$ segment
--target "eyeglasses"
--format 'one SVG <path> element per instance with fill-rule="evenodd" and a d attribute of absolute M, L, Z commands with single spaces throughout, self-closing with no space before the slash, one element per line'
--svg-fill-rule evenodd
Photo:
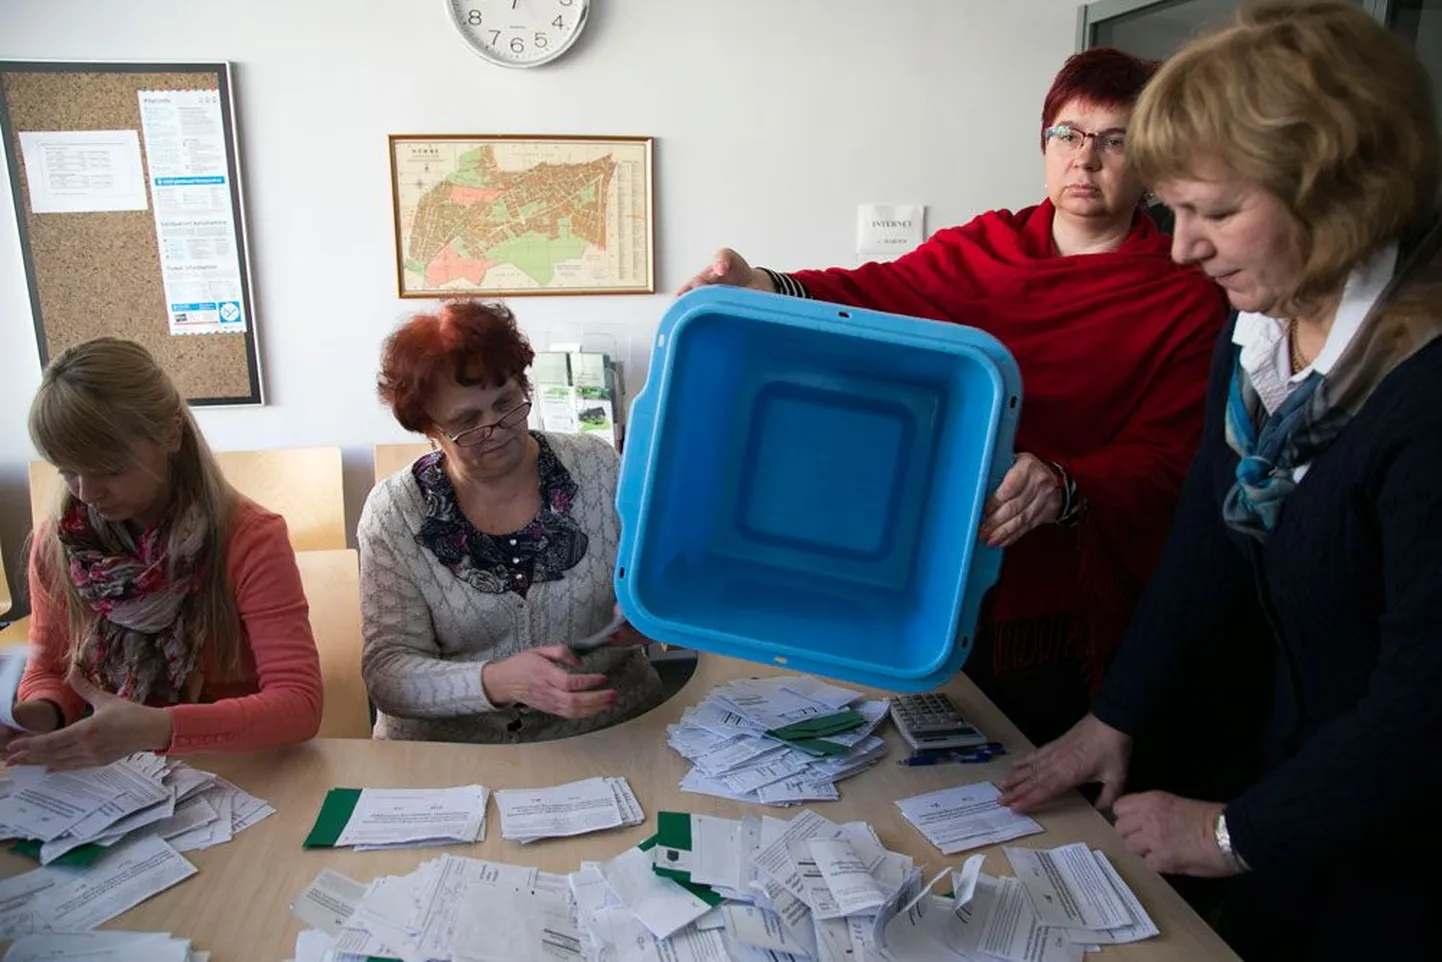
<path fill-rule="evenodd" d="M 1088 139 L 1092 140 L 1098 152 L 1120 156 L 1124 154 L 1125 140 L 1125 128 L 1113 128 L 1097 132 L 1091 132 L 1066 124 L 1059 124 L 1045 129 L 1044 136 L 1048 144 L 1055 142 L 1063 155 L 1073 155 L 1080 152 Z"/>
<path fill-rule="evenodd" d="M 450 442 L 460 447 L 469 447 L 482 444 L 489 440 L 498 428 L 513 428 L 526 420 L 532 407 L 531 401 L 524 401 L 506 413 L 497 421 L 491 424 L 477 426 L 463 430 L 453 435 L 445 435 Z"/>

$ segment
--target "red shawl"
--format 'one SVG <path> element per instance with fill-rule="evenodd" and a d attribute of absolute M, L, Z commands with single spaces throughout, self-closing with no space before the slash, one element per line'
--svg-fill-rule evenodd
<path fill-rule="evenodd" d="M 1170 239 L 1142 214 L 1115 252 L 1058 257 L 1051 232 L 1054 207 L 1047 202 L 1015 213 L 1003 210 L 983 214 L 964 226 L 943 230 L 895 262 L 869 264 L 854 270 L 799 271 L 793 274 L 816 299 L 974 326 L 996 336 L 1013 354 L 1023 377 L 1023 408 L 1015 449 L 1067 467 L 1090 506 L 1077 527 L 1042 526 L 1007 551 L 1002 576 L 989 601 L 995 625 L 1060 614 L 1079 617 L 1092 627 L 1088 656 L 1099 674 L 1115 648 L 1163 545 L 1189 462 L 1200 440 L 1210 355 L 1227 310 L 1222 292 L 1196 269 L 1177 267 L 1169 257 Z"/>

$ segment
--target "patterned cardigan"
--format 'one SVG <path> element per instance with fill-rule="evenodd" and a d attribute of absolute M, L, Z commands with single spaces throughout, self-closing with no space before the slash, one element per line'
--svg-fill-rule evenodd
<path fill-rule="evenodd" d="M 613 509 L 618 461 L 615 451 L 599 439 L 583 435 L 539 435 L 576 484 L 568 513 L 588 539 L 583 557 L 555 579 L 533 582 L 524 595 L 508 590 L 489 590 L 474 578 L 466 580 L 417 539 L 425 522 L 437 511 L 421 490 L 412 466 L 378 484 L 367 499 L 358 527 L 364 643 L 362 669 L 367 690 L 378 711 L 375 738 L 488 743 L 518 743 L 566 737 L 603 728 L 642 713 L 658 703 L 661 682 L 640 648 L 607 648 L 582 656 L 585 672 L 605 672 L 620 696 L 612 708 L 591 718 L 566 719 L 520 705 L 497 708 L 487 699 L 480 679 L 483 664 L 532 648 L 584 637 L 603 628 L 613 616 L 613 577 L 619 528 Z"/>

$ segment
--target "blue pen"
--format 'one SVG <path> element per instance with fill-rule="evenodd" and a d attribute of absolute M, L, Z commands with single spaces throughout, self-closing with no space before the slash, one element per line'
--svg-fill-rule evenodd
<path fill-rule="evenodd" d="M 900 760 L 899 764 L 913 767 L 926 766 L 944 763 L 977 764 L 989 762 L 996 757 L 1006 754 L 1005 747 L 993 743 L 986 746 L 979 746 L 967 749 L 924 752 L 915 752 L 906 758 Z"/>

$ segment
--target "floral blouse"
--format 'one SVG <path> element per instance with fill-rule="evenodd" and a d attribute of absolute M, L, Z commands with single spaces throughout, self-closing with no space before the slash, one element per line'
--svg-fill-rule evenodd
<path fill-rule="evenodd" d="M 539 445 L 538 472 L 542 505 L 536 516 L 522 529 L 503 535 L 492 535 L 478 530 L 459 508 L 454 487 L 444 467 L 444 452 L 438 450 L 416 461 L 411 469 L 426 502 L 426 515 L 415 539 L 460 579 L 479 591 L 498 594 L 509 590 L 525 597 L 532 583 L 560 580 L 563 572 L 575 566 L 585 556 L 589 538 L 569 514 L 578 488 L 541 433 L 531 432 Z"/>

